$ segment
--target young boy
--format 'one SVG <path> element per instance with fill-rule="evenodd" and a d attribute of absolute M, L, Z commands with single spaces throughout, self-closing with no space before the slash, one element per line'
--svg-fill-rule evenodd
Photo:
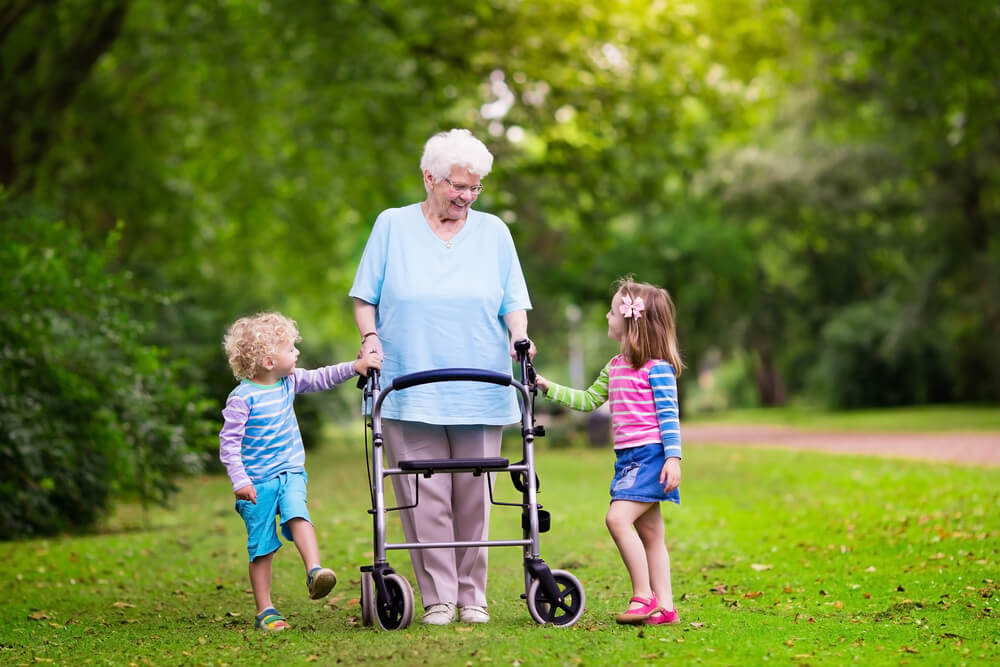
<path fill-rule="evenodd" d="M 230 393 L 223 411 L 224 423 L 220 433 L 220 458 L 229 475 L 236 498 L 236 509 L 245 522 L 248 536 L 249 576 L 256 603 L 255 627 L 264 631 L 279 631 L 290 627 L 271 602 L 271 565 L 274 554 L 281 545 L 275 526 L 275 517 L 279 515 L 282 535 L 295 543 L 306 569 L 309 595 L 314 600 L 327 595 L 337 582 L 335 572 L 321 565 L 315 532 L 306 505 L 306 480 L 304 448 L 293 407 L 295 394 L 326 390 L 372 368 L 381 368 L 381 359 L 375 352 L 359 359 L 312 370 L 297 369 L 295 365 L 300 351 L 294 345 L 301 339 L 295 322 L 277 313 L 262 313 L 237 320 L 225 335 L 224 346 L 234 376 L 242 382 Z"/>

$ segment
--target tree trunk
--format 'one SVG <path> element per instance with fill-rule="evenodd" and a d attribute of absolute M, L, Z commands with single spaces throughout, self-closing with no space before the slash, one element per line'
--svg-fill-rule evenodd
<path fill-rule="evenodd" d="M 754 372 L 759 401 L 762 406 L 770 407 L 783 405 L 787 398 L 785 386 L 768 344 L 754 343 L 753 348 L 756 357 L 754 365 Z"/>

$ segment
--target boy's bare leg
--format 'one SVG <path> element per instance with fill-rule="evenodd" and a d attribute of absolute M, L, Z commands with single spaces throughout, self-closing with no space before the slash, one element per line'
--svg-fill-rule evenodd
<path fill-rule="evenodd" d="M 256 558 L 249 563 L 249 576 L 257 609 L 256 614 L 258 615 L 266 609 L 274 607 L 271 600 L 271 585 L 273 552 Z"/>

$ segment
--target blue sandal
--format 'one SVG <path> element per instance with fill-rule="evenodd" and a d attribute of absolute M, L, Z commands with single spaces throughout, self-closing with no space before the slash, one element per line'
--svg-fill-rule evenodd
<path fill-rule="evenodd" d="M 255 628 L 262 631 L 271 632 L 281 631 L 290 627 L 284 617 L 274 608 L 268 608 L 255 617 Z"/>
<path fill-rule="evenodd" d="M 336 574 L 330 568 L 314 567 L 307 575 L 307 587 L 311 599 L 320 599 L 324 597 L 333 589 L 337 582 Z"/>

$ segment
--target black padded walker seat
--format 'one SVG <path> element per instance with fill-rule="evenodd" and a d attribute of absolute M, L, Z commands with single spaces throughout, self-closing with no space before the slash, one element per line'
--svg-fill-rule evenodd
<path fill-rule="evenodd" d="M 508 459 L 500 457 L 487 457 L 485 458 L 458 458 L 438 459 L 402 460 L 398 462 L 400 470 L 422 473 L 427 477 L 436 472 L 472 472 L 477 476 L 486 471 L 499 471 L 506 470 L 509 466 Z"/>

